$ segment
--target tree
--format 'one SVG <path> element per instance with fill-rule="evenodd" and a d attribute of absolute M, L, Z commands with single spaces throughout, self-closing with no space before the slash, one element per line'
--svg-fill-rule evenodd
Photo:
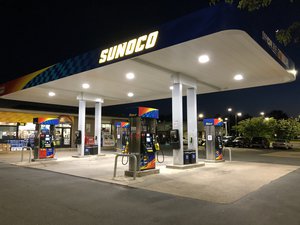
<path fill-rule="evenodd" d="M 270 5 L 272 1 L 273 0 L 237 0 L 239 1 L 233 0 L 224 0 L 225 2 L 229 4 L 234 4 L 232 3 L 236 2 L 238 3 L 237 7 L 240 9 L 246 9 L 251 12 L 251 11 L 258 10 L 263 7 L 266 7 Z M 210 0 L 210 4 L 216 5 L 215 4 L 221 1 L 219 0 Z"/>
<path fill-rule="evenodd" d="M 244 120 L 239 122 L 239 123 L 236 128 L 237 128 L 238 132 L 242 134 L 244 136 L 250 138 L 257 136 L 265 137 L 269 139 L 273 139 L 275 136 L 279 139 L 284 139 L 291 140 L 300 135 L 300 122 L 296 119 L 291 118 L 287 119 L 281 119 L 277 120 L 273 118 L 254 117 L 254 118 Z"/>
<path fill-rule="evenodd" d="M 277 31 L 276 32 L 276 38 L 278 42 L 286 46 L 287 45 L 291 43 L 300 43 L 300 22 L 296 21 L 290 25 L 290 26 L 285 29 L 281 29 Z M 223 0 L 227 3 L 230 4 L 237 3 L 237 7 L 240 9 L 245 10 L 245 9 L 249 11 L 250 12 L 257 10 L 261 8 L 270 6 L 272 2 L 272 0 Z M 209 4 L 213 5 L 217 4 L 221 0 L 209 0 Z M 289 0 L 289 2 L 294 3 L 295 1 L 293 0 Z"/>
<path fill-rule="evenodd" d="M 297 21 L 292 24 L 286 29 L 281 29 L 277 31 L 276 32 L 276 38 L 279 42 L 285 46 L 292 42 L 295 43 L 300 43 L 300 22 L 297 22 Z"/>
<path fill-rule="evenodd" d="M 292 140 L 293 139 L 297 136 L 300 135 L 300 124 L 296 119 L 292 119 L 290 118 L 286 120 L 282 119 L 277 121 L 276 127 L 275 131 L 277 138 L 282 139 Z"/>
<path fill-rule="evenodd" d="M 274 136 L 274 134 L 276 126 L 276 121 L 273 117 L 268 119 L 261 117 L 253 117 L 255 118 L 250 118 L 239 122 L 239 123 L 236 127 L 239 133 L 240 133 L 244 136 L 250 138 L 257 136 L 261 137 L 265 137 L 271 140 Z"/>

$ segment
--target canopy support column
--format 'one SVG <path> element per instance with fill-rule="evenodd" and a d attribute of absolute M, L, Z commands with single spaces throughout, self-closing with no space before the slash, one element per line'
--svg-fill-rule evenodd
<path fill-rule="evenodd" d="M 102 154 L 101 153 L 101 139 L 102 141 L 101 132 L 101 127 L 102 121 L 101 123 L 102 109 L 102 103 L 100 102 L 96 102 L 95 105 L 95 143 L 98 147 L 98 155 Z"/>
<path fill-rule="evenodd" d="M 198 140 L 197 121 L 197 100 L 196 89 L 194 88 L 188 88 L 187 91 L 187 118 L 188 138 L 188 149 L 191 150 L 195 150 L 196 154 L 196 162 L 198 162 Z"/>
<path fill-rule="evenodd" d="M 178 129 L 179 133 L 180 143 L 180 149 L 173 150 L 173 164 L 176 165 L 183 165 L 183 121 L 182 102 L 182 84 L 180 83 L 175 83 L 173 84 L 172 97 L 172 129 Z"/>
<path fill-rule="evenodd" d="M 78 130 L 82 131 L 81 132 L 81 144 L 78 144 L 77 148 L 79 157 L 80 156 L 84 156 L 84 152 L 85 132 L 85 125 L 86 107 L 86 101 L 84 100 L 79 100 L 79 107 L 78 124 Z"/>

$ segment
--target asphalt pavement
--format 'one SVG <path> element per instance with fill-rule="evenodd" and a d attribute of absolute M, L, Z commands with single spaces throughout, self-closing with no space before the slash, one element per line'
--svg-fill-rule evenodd
<path fill-rule="evenodd" d="M 61 159 L 50 162 L 37 163 L 33 166 L 19 163 L 19 153 L 7 154 L 0 154 L 0 224 L 140 224 L 228 224 L 283 225 L 300 225 L 300 171 L 299 152 L 289 151 L 276 151 L 233 149 L 233 162 L 204 165 L 204 167 L 182 171 L 165 169 L 164 165 L 160 165 L 161 174 L 140 178 L 135 181 L 131 178 L 122 178 L 124 166 L 120 166 L 117 179 L 112 179 L 111 165 L 109 161 L 115 158 L 109 151 L 105 157 L 94 157 L 79 159 L 69 159 L 70 152 L 61 152 Z M 106 170 L 104 170 L 105 165 L 97 165 L 106 162 Z M 171 159 L 167 155 L 166 164 Z M 199 155 L 201 161 L 201 151 Z"/>

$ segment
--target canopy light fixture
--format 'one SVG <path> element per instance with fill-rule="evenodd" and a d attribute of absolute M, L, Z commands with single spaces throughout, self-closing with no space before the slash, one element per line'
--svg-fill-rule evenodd
<path fill-rule="evenodd" d="M 135 74 L 131 72 L 130 72 L 126 74 L 126 78 L 130 80 L 134 79 L 135 78 Z"/>
<path fill-rule="evenodd" d="M 128 93 L 127 94 L 128 97 L 133 97 L 135 95 L 131 92 L 130 92 Z"/>
<path fill-rule="evenodd" d="M 204 63 L 210 62 L 208 61 L 210 60 L 208 55 L 201 55 L 201 57 L 200 55 L 198 59 L 199 63 L 205 64 Z"/>
<path fill-rule="evenodd" d="M 82 88 L 87 89 L 91 86 L 87 83 L 83 83 L 85 84 L 82 84 Z"/>
<path fill-rule="evenodd" d="M 293 74 L 295 77 L 297 74 L 297 70 L 293 69 L 291 70 L 287 70 L 287 72 Z"/>
<path fill-rule="evenodd" d="M 52 97 L 56 95 L 55 92 L 50 91 L 48 94 L 48 96 Z"/>
<path fill-rule="evenodd" d="M 234 76 L 234 80 L 239 81 L 244 79 L 243 75 L 241 74 L 237 74 Z"/>

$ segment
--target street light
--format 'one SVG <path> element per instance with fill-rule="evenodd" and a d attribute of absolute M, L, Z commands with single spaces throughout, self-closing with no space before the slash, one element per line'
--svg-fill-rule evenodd
<path fill-rule="evenodd" d="M 230 126 L 231 116 L 232 114 L 230 113 L 234 110 L 230 107 L 228 108 L 227 109 L 227 110 L 229 114 L 229 118 L 225 118 L 225 120 L 228 120 L 227 125 L 227 126 L 229 130 L 229 136 L 230 134 L 230 129 L 231 131 Z M 237 135 L 237 124 L 238 120 L 237 122 L 237 117 L 241 117 L 242 115 L 242 113 L 240 112 L 236 112 L 238 113 L 234 114 L 235 120 L 235 135 Z"/>
<path fill-rule="evenodd" d="M 260 112 L 260 115 L 263 116 L 266 114 L 264 112 Z"/>
<path fill-rule="evenodd" d="M 227 123 L 228 126 L 227 127 L 229 131 L 229 136 L 230 134 L 231 128 L 230 124 L 231 126 L 231 116 L 232 108 L 230 107 L 228 108 L 227 109 L 227 110 L 229 114 L 228 125 Z"/>
<path fill-rule="evenodd" d="M 224 118 L 225 122 L 224 120 L 225 128 L 225 136 L 228 136 L 228 118 L 226 117 Z"/>
<path fill-rule="evenodd" d="M 227 129 L 228 131 L 227 125 L 227 121 L 224 121 L 225 127 L 225 136 L 228 136 L 228 132 Z"/>
<path fill-rule="evenodd" d="M 235 114 L 235 124 L 236 136 L 237 134 L 237 124 L 238 120 L 237 122 L 237 117 L 241 117 L 243 115 L 241 114 L 243 113 L 239 112 Z"/>
<path fill-rule="evenodd" d="M 204 130 L 203 123 L 204 114 L 203 113 L 199 113 L 198 115 L 199 121 L 200 126 L 201 125 L 199 130 L 198 133 L 199 131 L 198 136 L 199 138 L 200 136 L 203 141 Z"/>

